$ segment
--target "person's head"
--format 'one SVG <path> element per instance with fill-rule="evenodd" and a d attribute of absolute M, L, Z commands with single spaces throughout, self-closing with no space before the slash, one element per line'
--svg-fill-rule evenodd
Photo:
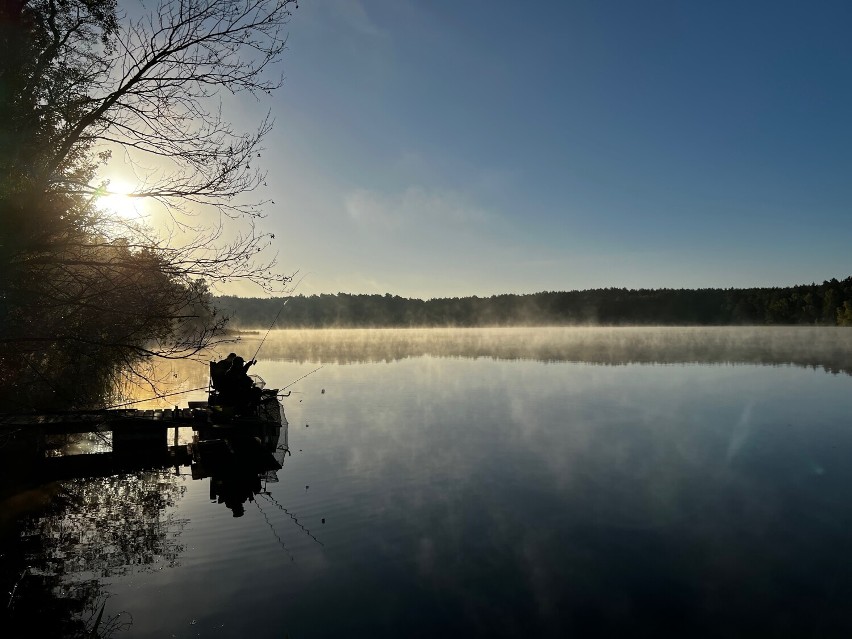
<path fill-rule="evenodd" d="M 225 505 L 232 511 L 234 517 L 240 517 L 244 515 L 245 509 L 243 503 L 237 499 L 232 496 L 225 501 Z"/>
<path fill-rule="evenodd" d="M 232 352 L 231 354 L 230 352 L 226 359 L 229 361 L 233 361 L 237 356 L 236 354 Z"/>

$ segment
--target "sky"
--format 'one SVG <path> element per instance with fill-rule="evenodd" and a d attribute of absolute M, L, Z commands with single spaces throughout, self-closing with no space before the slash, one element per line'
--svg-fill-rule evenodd
<path fill-rule="evenodd" d="M 524 3 L 490 0 L 303 0 L 289 24 L 283 86 L 268 103 L 246 104 L 236 124 L 248 126 L 269 107 L 276 122 L 264 152 L 270 207 L 261 228 L 275 233 L 281 266 L 304 277 L 296 293 L 382 293 L 424 298 L 600 288 L 676 288 L 786 286 L 851 275 L 852 236 L 852 2 L 793 2 L 571 1 Z"/>

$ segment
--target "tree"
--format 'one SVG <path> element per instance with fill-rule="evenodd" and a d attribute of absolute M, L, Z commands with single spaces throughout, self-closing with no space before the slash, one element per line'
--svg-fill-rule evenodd
<path fill-rule="evenodd" d="M 275 270 L 275 258 L 262 259 L 273 236 L 256 230 L 266 202 L 256 195 L 265 177 L 256 162 L 272 122 L 267 115 L 252 132 L 238 131 L 223 114 L 222 94 L 267 95 L 281 85 L 281 75 L 274 72 L 286 44 L 284 29 L 297 3 L 293 0 L 163 0 L 143 15 L 135 2 L 121 15 L 115 0 L 0 0 L 0 40 L 6 53 L 0 63 L 0 270 L 0 384 L 7 389 L 6 401 L 36 384 L 58 390 L 64 381 L 54 368 L 87 380 L 96 369 L 102 383 L 141 356 L 177 357 L 198 352 L 220 336 L 225 321 L 212 310 L 209 285 L 236 280 L 252 281 L 269 291 L 283 291 L 292 278 Z M 170 229 L 151 229 L 98 208 L 98 199 L 112 192 L 102 173 L 115 156 L 141 178 L 131 196 L 152 200 L 169 212 Z M 22 407 L 41 401 L 30 397 L 21 403 Z M 232 220 L 239 226 L 235 234 L 227 226 Z"/>

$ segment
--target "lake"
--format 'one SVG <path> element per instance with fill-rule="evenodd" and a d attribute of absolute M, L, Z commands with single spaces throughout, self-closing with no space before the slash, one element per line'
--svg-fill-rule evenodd
<path fill-rule="evenodd" d="M 85 631 L 103 608 L 98 630 L 103 637 L 481 637 L 744 636 L 846 636 L 851 632 L 852 554 L 852 329 L 778 328 L 585 328 L 273 331 L 262 346 L 255 369 L 268 386 L 292 392 L 282 403 L 289 424 L 282 469 L 265 475 L 238 509 L 214 497 L 209 479 L 193 479 L 188 469 L 146 469 L 104 478 L 79 478 L 7 490 L 2 506 L 2 586 L 11 593 L 8 611 L 22 636 L 37 635 L 41 626 Z M 170 392 L 206 386 L 206 363 L 184 362 L 160 367 L 156 373 Z M 263 331 L 221 348 L 250 357 L 260 343 Z M 160 400 L 163 407 L 206 397 L 197 391 Z"/>

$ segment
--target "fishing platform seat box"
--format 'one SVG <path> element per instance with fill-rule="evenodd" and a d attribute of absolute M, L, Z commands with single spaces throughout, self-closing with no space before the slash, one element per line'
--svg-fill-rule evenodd
<path fill-rule="evenodd" d="M 223 386 L 225 372 L 219 362 L 211 361 L 210 364 L 210 378 L 213 389 L 217 391 L 221 391 Z"/>

